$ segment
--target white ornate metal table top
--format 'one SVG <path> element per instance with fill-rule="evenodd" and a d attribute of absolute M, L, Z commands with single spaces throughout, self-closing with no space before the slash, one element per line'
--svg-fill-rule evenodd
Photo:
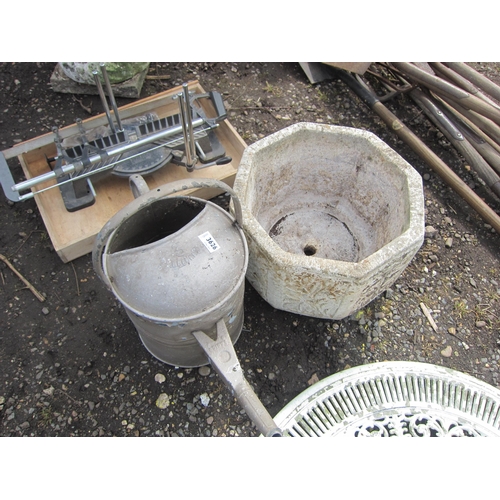
<path fill-rule="evenodd" d="M 404 437 L 457 436 L 500 436 L 500 390 L 469 375 L 443 367 L 429 364 L 412 362 L 382 362 L 352 368 L 328 377 L 310 387 L 285 406 L 274 419 L 283 432 L 284 436 L 296 437 L 371 436 Z"/>

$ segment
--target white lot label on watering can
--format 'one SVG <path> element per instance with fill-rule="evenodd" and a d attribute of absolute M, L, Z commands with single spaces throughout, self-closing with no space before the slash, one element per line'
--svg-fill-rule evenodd
<path fill-rule="evenodd" d="M 220 247 L 213 237 L 212 236 L 209 231 L 206 232 L 198 236 L 199 238 L 205 246 L 210 252 L 214 252 L 218 250 Z"/>

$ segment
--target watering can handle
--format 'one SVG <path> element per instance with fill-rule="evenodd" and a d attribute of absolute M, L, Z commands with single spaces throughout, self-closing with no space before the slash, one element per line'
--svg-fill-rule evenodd
<path fill-rule="evenodd" d="M 236 221 L 242 228 L 242 211 L 241 204 L 234 190 L 225 183 L 215 179 L 183 179 L 168 183 L 153 189 L 149 190 L 146 181 L 139 175 L 134 175 L 129 178 L 130 186 L 135 199 L 112 217 L 103 227 L 96 238 L 92 254 L 93 266 L 96 272 L 104 283 L 109 287 L 109 281 L 102 267 L 102 257 L 107 241 L 111 235 L 122 222 L 133 214 L 139 209 L 151 204 L 164 197 L 180 192 L 192 189 L 207 188 L 222 190 L 230 194 L 233 202 L 234 212 Z"/>
<path fill-rule="evenodd" d="M 161 186 L 155 190 L 150 191 L 144 178 L 140 175 L 132 175 L 129 179 L 129 183 L 135 198 L 149 193 L 161 191 L 161 195 L 155 199 L 191 189 L 208 188 L 220 189 L 230 194 L 233 202 L 236 221 L 242 227 L 242 213 L 241 204 L 234 190 L 225 183 L 215 179 L 195 179 L 187 180 L 183 179 L 171 182 Z"/>

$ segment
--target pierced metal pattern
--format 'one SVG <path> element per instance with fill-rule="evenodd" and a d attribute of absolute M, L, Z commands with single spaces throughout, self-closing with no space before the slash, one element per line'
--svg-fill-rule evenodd
<path fill-rule="evenodd" d="M 410 362 L 383 362 L 353 368 L 328 377 L 312 386 L 288 404 L 274 419 L 285 435 L 293 437 L 360 436 L 415 437 L 446 436 L 500 436 L 500 391 L 492 386 L 466 374 L 435 365 Z"/>

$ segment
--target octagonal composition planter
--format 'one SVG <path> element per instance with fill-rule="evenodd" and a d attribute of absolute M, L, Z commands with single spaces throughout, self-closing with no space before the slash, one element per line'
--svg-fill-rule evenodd
<path fill-rule="evenodd" d="M 343 319 L 366 305 L 394 283 L 422 245 L 424 237 L 424 201 L 421 177 L 406 161 L 374 134 L 360 129 L 311 123 L 297 123 L 254 143 L 244 151 L 233 186 L 243 206 L 243 227 L 249 248 L 248 280 L 263 298 L 275 308 L 316 318 Z"/>

